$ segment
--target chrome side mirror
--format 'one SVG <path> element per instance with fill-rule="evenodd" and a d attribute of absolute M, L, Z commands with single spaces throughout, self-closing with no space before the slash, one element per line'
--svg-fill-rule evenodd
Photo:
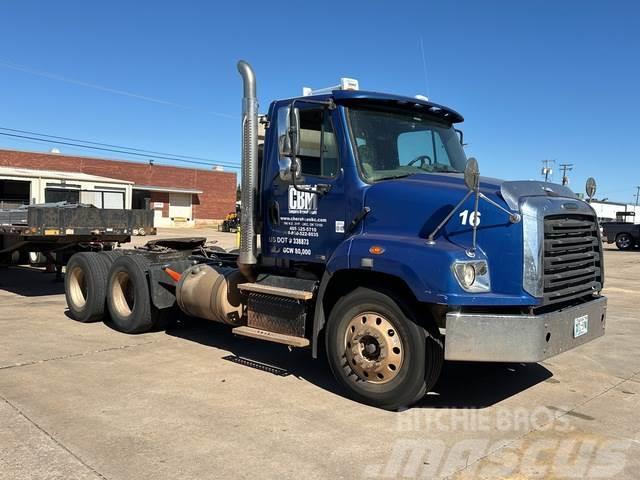
<path fill-rule="evenodd" d="M 280 156 L 279 161 L 279 176 L 284 181 L 291 182 L 295 178 L 300 177 L 300 163 L 298 158 L 300 146 L 299 140 L 300 136 L 300 118 L 299 109 L 290 106 L 286 108 L 284 117 L 286 118 L 286 127 L 284 133 L 278 138 Z"/>
<path fill-rule="evenodd" d="M 591 201 L 591 198 L 595 195 L 596 191 L 596 182 L 594 178 L 593 177 L 589 177 L 586 182 L 585 189 L 589 201 Z"/>
<path fill-rule="evenodd" d="M 479 190 L 480 176 L 478 162 L 474 157 L 470 157 L 467 162 L 465 166 L 464 173 L 464 180 L 465 184 L 470 191 L 476 192 Z"/>

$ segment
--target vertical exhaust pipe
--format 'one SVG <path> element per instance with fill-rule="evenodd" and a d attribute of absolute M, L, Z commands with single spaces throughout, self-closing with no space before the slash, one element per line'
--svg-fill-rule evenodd
<path fill-rule="evenodd" d="M 256 81 L 253 69 L 247 62 L 240 60 L 237 65 L 238 70 L 243 80 L 242 125 L 241 193 L 241 218 L 240 251 L 238 263 L 241 272 L 248 278 L 252 278 L 252 268 L 257 262 L 256 233 L 255 229 L 256 217 L 256 204 L 258 180 L 258 106 L 256 94 Z"/>

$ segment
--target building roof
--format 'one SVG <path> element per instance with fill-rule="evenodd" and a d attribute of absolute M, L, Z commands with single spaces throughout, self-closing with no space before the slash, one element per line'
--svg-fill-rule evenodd
<path fill-rule="evenodd" d="M 100 160 L 112 162 L 120 162 L 125 164 L 140 165 L 149 165 L 149 160 L 139 159 L 129 159 L 123 158 L 98 156 L 75 153 L 67 153 L 63 152 L 57 153 L 53 153 L 49 151 L 25 150 L 19 150 L 0 147 L 0 160 L 2 160 L 3 153 L 27 155 L 34 155 L 50 157 L 55 157 L 77 159 Z M 214 172 L 227 175 L 236 175 L 235 172 L 224 170 L 216 170 L 213 168 L 205 168 L 196 165 L 192 166 L 186 166 L 162 163 L 162 160 L 155 160 L 153 165 L 157 167 L 164 168 L 164 167 L 207 172 Z M 211 167 L 221 166 L 225 168 L 223 165 L 212 163 Z M 225 167 L 228 168 L 235 168 L 233 167 Z"/>
<path fill-rule="evenodd" d="M 162 192 L 177 193 L 202 194 L 203 190 L 178 187 L 153 186 L 151 186 L 134 184 L 133 189 L 136 190 L 141 190 Z"/>
<path fill-rule="evenodd" d="M 93 175 L 77 172 L 71 172 L 48 170 L 30 169 L 14 167 L 4 167 L 0 166 L 0 177 L 9 176 L 13 177 L 36 178 L 44 178 L 65 180 L 78 181 L 86 181 L 104 183 L 133 184 L 134 182 Z"/>

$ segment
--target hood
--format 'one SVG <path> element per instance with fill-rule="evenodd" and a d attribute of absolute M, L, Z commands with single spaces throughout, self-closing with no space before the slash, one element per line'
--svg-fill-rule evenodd
<path fill-rule="evenodd" d="M 369 186 L 365 192 L 364 205 L 370 207 L 371 213 L 366 217 L 365 232 L 387 235 L 400 235 L 426 239 L 462 199 L 468 191 L 462 173 L 420 173 L 403 178 L 380 181 Z M 488 177 L 480 177 L 480 190 L 486 197 L 507 210 L 520 213 L 520 202 L 523 197 L 538 196 L 576 198 L 574 193 L 568 188 L 560 185 L 534 181 L 505 181 Z M 482 199 L 479 204 L 480 222 L 478 229 L 478 244 L 480 248 L 489 241 L 495 243 L 500 239 L 507 242 L 512 235 L 518 236 L 512 240 L 521 242 L 521 224 L 512 224 L 509 220 L 509 215 Z M 471 234 L 470 215 L 474 210 L 475 195 L 471 195 L 457 210 L 448 222 L 438 233 L 436 237 L 443 236 L 453 243 L 468 248 L 471 244 Z"/>
<path fill-rule="evenodd" d="M 522 280 L 524 260 L 524 247 L 523 222 L 511 223 L 508 213 L 481 199 L 478 205 L 479 217 L 474 217 L 475 195 L 471 196 L 462 203 L 436 235 L 434 244 L 427 244 L 426 239 L 463 199 L 468 191 L 462 174 L 426 173 L 403 178 L 381 181 L 367 187 L 363 204 L 371 209 L 364 220 L 361 235 L 381 239 L 395 240 L 397 244 L 419 244 L 430 256 L 428 262 L 416 257 L 414 262 L 425 262 L 414 266 L 419 272 L 425 272 L 443 265 L 449 265 L 453 259 L 468 259 L 467 252 L 473 243 L 473 225 L 475 218 L 480 218 L 477 227 L 477 249 L 479 257 L 487 259 L 491 276 L 492 292 L 518 296 L 524 295 Z M 481 176 L 479 189 L 486 197 L 508 211 L 520 213 L 520 205 L 524 197 L 538 196 L 576 198 L 567 187 L 539 182 L 509 182 Z"/>
<path fill-rule="evenodd" d="M 374 204 L 379 200 L 384 203 L 393 202 L 395 198 L 415 213 L 420 212 L 422 218 L 434 215 L 440 218 L 435 225 L 464 197 L 468 190 L 464 182 L 464 173 L 420 173 L 403 178 L 386 180 L 375 183 L 368 188 L 365 199 L 365 204 L 373 209 Z M 525 197 L 539 196 L 571 198 L 576 199 L 575 193 L 566 186 L 546 182 L 534 181 L 506 181 L 489 177 L 480 177 L 480 191 L 501 206 L 511 211 L 520 213 L 520 200 Z M 493 209 L 506 219 L 506 214 L 493 207 L 489 207 L 481 202 L 480 207 L 481 211 Z M 474 209 L 473 196 L 458 211 L 463 211 L 467 208 Z M 412 223 L 406 217 L 401 221 Z M 440 211 L 444 211 L 444 215 L 438 215 Z M 401 211 L 404 207 L 396 206 Z"/>
<path fill-rule="evenodd" d="M 366 189 L 364 205 L 370 207 L 371 211 L 366 220 L 367 231 L 390 235 L 399 234 L 426 238 L 431 232 L 465 195 L 468 191 L 462 174 L 440 173 L 423 173 L 403 178 L 380 181 L 371 185 Z M 500 194 L 502 182 L 494 178 L 481 177 L 480 190 L 485 195 L 506 208 L 508 207 Z M 508 221 L 507 216 L 494 207 L 488 208 L 481 203 L 482 216 L 494 217 L 494 211 L 501 214 L 496 222 Z M 473 195 L 459 208 L 457 214 L 465 210 L 473 211 L 474 202 Z M 462 222 L 455 214 L 445 229 L 451 232 L 455 231 L 454 225 Z"/>

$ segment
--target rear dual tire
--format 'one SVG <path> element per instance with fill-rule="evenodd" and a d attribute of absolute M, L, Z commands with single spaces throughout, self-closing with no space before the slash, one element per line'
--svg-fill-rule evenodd
<path fill-rule="evenodd" d="M 65 283 L 65 295 L 70 314 L 75 320 L 85 323 L 103 320 L 106 311 L 105 304 L 108 273 L 113 260 L 123 254 L 118 251 L 96 253 L 90 252 L 77 253 L 72 256 L 66 266 Z"/>
<path fill-rule="evenodd" d="M 421 399 L 435 384 L 440 374 L 443 361 L 443 349 L 441 339 L 416 323 L 407 308 L 403 308 L 388 295 L 383 292 L 366 288 L 359 288 L 339 300 L 331 312 L 325 335 L 327 355 L 330 366 L 338 382 L 354 400 L 388 410 L 396 410 L 407 407 Z"/>
<path fill-rule="evenodd" d="M 168 322 L 172 309 L 159 310 L 152 304 L 147 277 L 150 263 L 145 257 L 138 255 L 127 255 L 114 260 L 108 275 L 107 290 L 107 305 L 110 316 L 109 324 L 118 331 L 131 334 L 144 333 L 152 330 L 164 328 Z"/>

